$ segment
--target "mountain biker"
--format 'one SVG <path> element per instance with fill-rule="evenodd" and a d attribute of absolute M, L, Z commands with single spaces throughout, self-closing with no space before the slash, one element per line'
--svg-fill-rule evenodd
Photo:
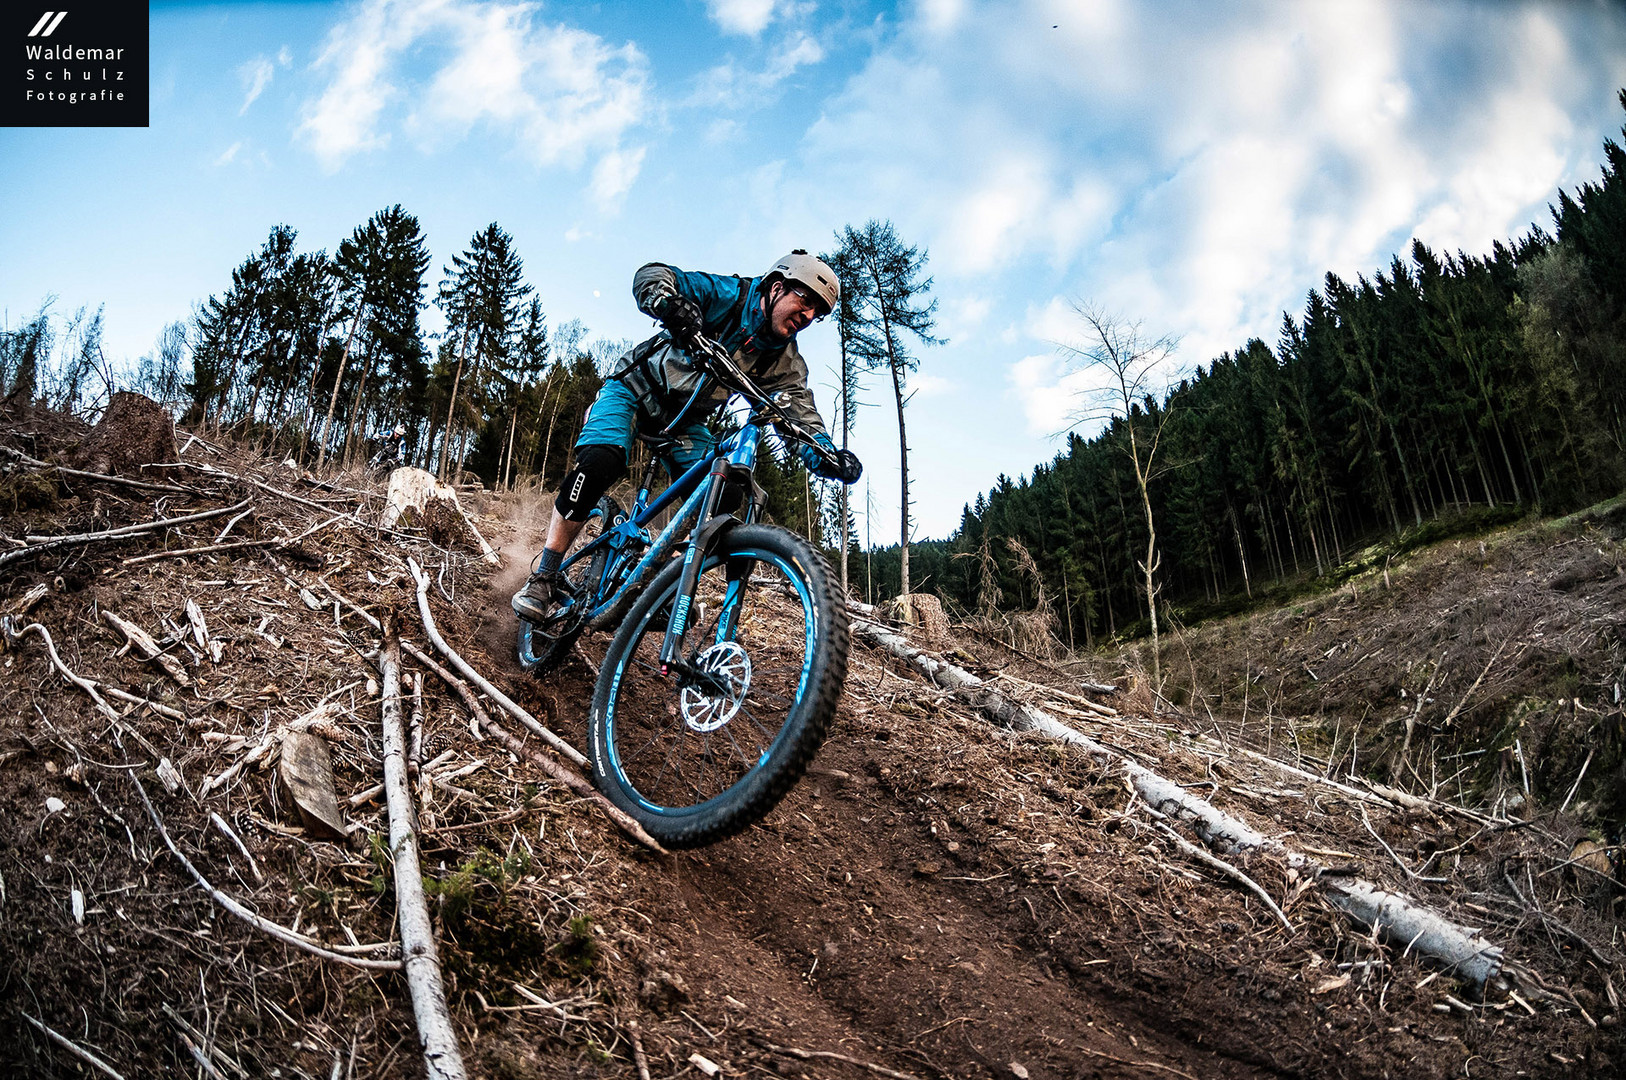
<path fill-rule="evenodd" d="M 406 456 L 406 428 L 403 424 L 398 423 L 387 436 L 381 436 L 379 440 L 382 444 L 370 463 L 375 468 L 387 465 L 404 463 Z"/>
<path fill-rule="evenodd" d="M 796 334 L 829 313 L 841 294 L 839 279 L 826 263 L 798 249 L 778 260 L 763 276 L 747 278 L 686 271 L 661 263 L 647 263 L 634 274 L 633 295 L 639 309 L 661 323 L 664 329 L 620 358 L 591 408 L 575 449 L 575 461 L 562 482 L 536 569 L 511 602 L 515 613 L 532 622 L 544 621 L 564 582 L 559 565 L 605 491 L 625 473 L 628 453 L 637 432 L 653 434 L 678 424 L 671 434 L 680 440 L 667 462 L 675 477 L 709 455 L 717 441 L 703 419 L 725 403 L 730 393 L 696 367 L 685 346 L 699 333 L 716 341 L 791 420 L 812 430 L 828 457 L 805 445 L 798 448 L 806 467 L 820 477 L 854 484 L 863 471 L 857 455 L 833 446 L 807 386 L 808 370 L 797 349 Z"/>

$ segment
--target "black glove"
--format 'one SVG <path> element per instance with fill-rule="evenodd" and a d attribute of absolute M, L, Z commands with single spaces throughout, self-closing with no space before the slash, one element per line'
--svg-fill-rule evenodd
<path fill-rule="evenodd" d="M 863 467 L 858 457 L 852 451 L 843 449 L 835 452 L 833 462 L 828 462 L 817 470 L 818 474 L 828 479 L 838 480 L 847 485 L 855 484 L 861 477 Z"/>
<path fill-rule="evenodd" d="M 657 300 L 652 307 L 652 313 L 669 333 L 674 341 L 681 345 L 691 343 L 702 329 L 703 316 L 700 308 L 693 300 L 676 293 L 668 293 Z"/>

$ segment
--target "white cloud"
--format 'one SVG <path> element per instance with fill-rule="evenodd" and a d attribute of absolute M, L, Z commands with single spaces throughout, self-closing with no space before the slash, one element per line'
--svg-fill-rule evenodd
<path fill-rule="evenodd" d="M 695 91 L 685 103 L 691 107 L 732 109 L 763 106 L 775 100 L 777 88 L 801 68 L 821 63 L 825 56 L 825 51 L 816 38 L 806 33 L 797 33 L 772 53 L 760 71 L 747 71 L 731 60 L 713 67 L 699 77 Z"/>
<path fill-rule="evenodd" d="M 1011 365 L 1007 374 L 1007 383 L 1018 400 L 1027 424 L 1027 435 L 1046 439 L 1072 428 L 1079 420 L 1079 412 L 1088 392 L 1095 388 L 1089 372 L 1070 369 L 1054 351 L 1027 356 Z"/>
<path fill-rule="evenodd" d="M 930 397 L 947 395 L 958 389 L 958 384 L 952 379 L 928 372 L 917 371 L 907 376 L 906 393 L 912 394 L 916 397 Z"/>
<path fill-rule="evenodd" d="M 245 114 L 250 106 L 271 82 L 275 72 L 275 66 L 272 61 L 263 57 L 258 57 L 247 62 L 239 68 L 239 76 L 245 88 L 245 98 L 239 110 L 239 115 Z"/>
<path fill-rule="evenodd" d="M 1195 9 L 1123 2 L 1081 4 L 1052 0 L 988 7 L 945 0 L 919 0 L 807 132 L 799 156 L 821 179 L 793 194 L 817 219 L 891 218 L 910 241 L 929 247 L 940 287 L 977 293 L 1014 274 L 1045 292 L 1088 298 L 1152 330 L 1180 335 L 1185 363 L 1203 363 L 1258 336 L 1273 343 L 1284 309 L 1295 314 L 1328 270 L 1348 277 L 1381 269 L 1417 235 L 1435 245 L 1478 252 L 1522 229 L 1576 165 L 1564 155 L 1574 136 L 1568 117 L 1600 92 L 1612 95 L 1619 63 L 1601 61 L 1622 38 L 1621 24 L 1571 7 L 1445 3 L 1421 7 L 1396 0 Z"/>
<path fill-rule="evenodd" d="M 517 152 L 537 165 L 576 168 L 593 159 L 592 194 L 602 204 L 614 204 L 635 180 L 644 150 L 623 145 L 630 133 L 650 112 L 647 63 L 635 46 L 612 47 L 594 34 L 561 24 L 544 24 L 535 18 L 536 5 L 500 0 L 366 0 L 332 30 L 315 67 L 329 78 L 324 92 L 307 104 L 299 132 L 325 167 L 334 170 L 355 154 L 386 145 L 397 127 L 431 152 L 480 129 L 509 141 Z"/>
<path fill-rule="evenodd" d="M 636 179 L 645 155 L 645 148 L 639 147 L 630 151 L 615 149 L 605 152 L 593 170 L 591 191 L 594 199 L 602 209 L 609 210 L 615 208 Z"/>
<path fill-rule="evenodd" d="M 707 13 L 725 33 L 755 37 L 760 34 L 772 19 L 779 4 L 774 0 L 706 0 Z"/>
<path fill-rule="evenodd" d="M 213 164 L 218 167 L 226 165 L 234 161 L 244 145 L 243 141 L 240 140 L 233 143 L 214 160 Z"/>

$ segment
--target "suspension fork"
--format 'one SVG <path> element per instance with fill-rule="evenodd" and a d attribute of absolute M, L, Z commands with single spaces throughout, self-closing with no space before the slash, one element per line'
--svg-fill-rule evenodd
<path fill-rule="evenodd" d="M 732 515 L 715 515 L 723 490 L 729 463 L 725 456 L 719 454 L 713 461 L 707 480 L 707 491 L 685 552 L 678 592 L 659 656 L 662 673 L 666 674 L 669 667 L 678 663 L 681 672 L 687 665 L 682 660 L 684 637 L 699 575 L 706 553 L 715 535 L 737 523 Z"/>

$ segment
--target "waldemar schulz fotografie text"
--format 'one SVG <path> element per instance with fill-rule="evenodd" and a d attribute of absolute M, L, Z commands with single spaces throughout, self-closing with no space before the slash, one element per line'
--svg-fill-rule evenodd
<path fill-rule="evenodd" d="M 12 59 L 5 67 L 6 95 L 0 102 L 0 125 L 47 127 L 147 126 L 149 88 L 148 10 L 146 0 L 107 0 L 89 5 L 69 0 L 76 5 L 54 11 L 16 4 L 4 18 Z"/>

